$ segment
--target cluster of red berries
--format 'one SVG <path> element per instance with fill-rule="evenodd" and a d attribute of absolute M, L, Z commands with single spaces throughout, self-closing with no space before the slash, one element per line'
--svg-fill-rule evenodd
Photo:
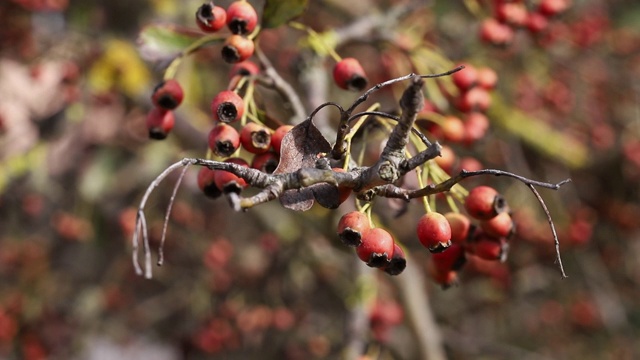
<path fill-rule="evenodd" d="M 515 225 L 508 211 L 509 209 L 505 199 L 493 188 L 486 186 L 478 186 L 471 190 L 465 200 L 464 207 L 469 216 L 458 212 L 451 212 L 444 214 L 430 212 L 422 216 L 417 225 L 417 235 L 422 245 L 426 247 L 432 254 L 432 261 L 430 265 L 430 274 L 434 280 L 445 288 L 457 282 L 457 274 L 464 264 L 467 256 L 476 256 L 482 259 L 505 262 L 508 250 L 508 240 L 515 234 Z M 470 217 L 477 220 L 477 224 L 472 224 Z"/>
<path fill-rule="evenodd" d="M 248 1 L 236 1 L 230 4 L 226 10 L 211 1 L 200 6 L 196 13 L 196 23 L 203 32 L 212 33 L 220 30 L 226 25 L 229 30 L 232 34 L 226 38 L 225 42 L 221 51 L 222 57 L 227 63 L 238 63 L 246 60 L 252 56 L 255 48 L 253 40 L 248 37 L 256 28 L 258 24 L 258 17 L 255 9 Z"/>
<path fill-rule="evenodd" d="M 146 122 L 149 138 L 159 140 L 165 139 L 174 126 L 176 120 L 172 111 L 181 104 L 184 97 L 183 89 L 177 81 L 173 79 L 168 79 L 158 84 L 155 88 L 152 95 L 152 101 L 155 107 L 148 113 Z"/>
<path fill-rule="evenodd" d="M 481 40 L 491 44 L 503 46 L 508 45 L 512 42 L 515 36 L 515 31 L 520 28 L 527 28 L 531 33 L 536 34 L 542 33 L 549 27 L 549 19 L 567 10 L 570 5 L 570 0 L 541 0 L 535 9 L 529 10 L 523 0 L 494 0 L 494 16 L 483 21 L 480 28 L 480 36 Z"/>
<path fill-rule="evenodd" d="M 371 267 L 379 268 L 387 273 L 391 275 L 398 275 L 406 268 L 406 258 L 403 250 L 395 241 L 393 237 L 387 230 L 377 227 L 371 227 L 371 223 L 369 218 L 365 213 L 358 211 L 353 211 L 343 215 L 339 221 L 337 230 L 340 240 L 346 245 L 354 247 L 357 255 L 361 260 Z"/>

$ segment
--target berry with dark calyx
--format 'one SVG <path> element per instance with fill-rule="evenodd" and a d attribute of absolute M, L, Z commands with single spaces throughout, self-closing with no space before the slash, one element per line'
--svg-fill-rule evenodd
<path fill-rule="evenodd" d="M 236 121 L 242 117 L 244 113 L 244 100 L 235 92 L 228 90 L 223 90 L 215 96 L 211 103 L 211 110 L 214 120 L 228 123 Z"/>
<path fill-rule="evenodd" d="M 271 145 L 271 130 L 264 126 L 254 122 L 248 122 L 242 129 L 240 133 L 240 142 L 245 150 L 253 154 L 260 154 L 268 151 Z"/>
<path fill-rule="evenodd" d="M 181 103 L 183 99 L 184 95 L 182 88 L 176 80 L 172 79 L 169 79 L 158 84 L 155 88 L 152 95 L 152 101 L 155 106 L 168 110 L 176 109 Z"/>
<path fill-rule="evenodd" d="M 433 211 L 425 214 L 418 220 L 417 233 L 418 238 L 424 247 L 426 247 L 430 252 L 435 253 L 445 251 L 451 244 L 451 228 L 445 216 L 439 213 Z"/>
<path fill-rule="evenodd" d="M 506 261 L 509 245 L 505 238 L 501 238 L 497 239 L 489 236 L 486 234 L 480 234 L 474 241 L 470 247 L 468 248 L 471 253 L 485 260 L 497 260 L 502 262 Z"/>
<path fill-rule="evenodd" d="M 515 232 L 515 225 L 513 220 L 508 212 L 503 212 L 488 220 L 484 220 L 480 222 L 480 226 L 484 232 L 485 232 L 490 236 L 498 238 L 503 237 L 508 238 L 512 236 Z"/>
<path fill-rule="evenodd" d="M 457 271 L 461 269 L 464 265 L 466 261 L 465 254 L 465 248 L 460 244 L 454 244 L 444 251 L 439 253 L 432 254 L 432 260 L 436 268 L 440 272 L 452 271 Z"/>
<path fill-rule="evenodd" d="M 387 265 L 393 255 L 394 247 L 394 240 L 391 234 L 387 231 L 381 228 L 372 228 L 362 234 L 362 243 L 356 247 L 356 252 L 359 258 L 369 266 L 379 268 Z"/>
<path fill-rule="evenodd" d="M 196 13 L 196 22 L 199 27 L 202 31 L 210 33 L 212 32 L 216 32 L 222 28 L 226 24 L 227 20 L 227 14 L 223 7 L 213 5 L 213 2 L 209 2 L 201 5 L 198 9 Z"/>
<path fill-rule="evenodd" d="M 238 34 L 243 35 L 251 33 L 256 28 L 258 21 L 258 17 L 255 9 L 248 1 L 238 1 L 231 3 L 227 9 L 227 25 L 230 31 L 234 34 Z"/>
<path fill-rule="evenodd" d="M 218 197 L 222 194 L 221 190 L 215 185 L 214 177 L 216 170 L 213 170 L 206 167 L 202 167 L 199 171 L 197 177 L 197 182 L 198 186 L 203 193 L 208 197 L 214 199 Z"/>
<path fill-rule="evenodd" d="M 340 239 L 345 245 L 357 247 L 361 245 L 362 241 L 362 235 L 370 229 L 370 222 L 367 215 L 359 211 L 353 211 L 343 215 L 338 222 L 337 232 Z"/>
<path fill-rule="evenodd" d="M 469 89 L 475 85 L 478 79 L 477 71 L 475 67 L 471 65 L 467 64 L 460 64 L 465 66 L 465 68 L 452 74 L 451 78 L 453 82 L 460 90 L 465 91 Z"/>
<path fill-rule="evenodd" d="M 279 163 L 279 155 L 272 151 L 271 151 L 260 154 L 256 154 L 253 158 L 251 165 L 251 167 L 259 170 L 268 174 L 273 173 L 277 167 Z"/>
<path fill-rule="evenodd" d="M 260 69 L 259 65 L 249 60 L 245 60 L 245 61 L 234 64 L 231 68 L 230 73 L 230 77 L 238 76 L 249 76 L 259 74 L 261 70 Z"/>
<path fill-rule="evenodd" d="M 387 264 L 381 268 L 388 274 L 393 276 L 398 275 L 403 272 L 406 267 L 406 257 L 404 252 L 402 248 L 398 245 L 394 244 L 393 254 L 388 264 Z"/>
<path fill-rule="evenodd" d="M 451 212 L 443 214 L 449 223 L 451 230 L 451 240 L 453 244 L 461 244 L 466 242 L 471 232 L 471 222 L 469 218 L 465 215 L 460 213 Z"/>
<path fill-rule="evenodd" d="M 157 140 L 162 140 L 166 138 L 168 134 L 172 129 L 175 123 L 174 115 L 172 111 L 157 107 L 155 107 L 147 114 L 146 124 L 148 131 L 149 138 Z"/>
<path fill-rule="evenodd" d="M 359 61 L 354 58 L 344 58 L 336 64 L 333 70 L 333 77 L 336 84 L 341 88 L 346 90 L 359 91 L 364 90 L 368 82 L 365 72 Z"/>
<path fill-rule="evenodd" d="M 219 123 L 209 132 L 208 141 L 209 147 L 213 153 L 221 157 L 228 157 L 235 153 L 240 145 L 240 138 L 236 129 L 229 125 L 224 123 Z"/>
<path fill-rule="evenodd" d="M 233 64 L 245 61 L 253 55 L 255 48 L 254 42 L 246 37 L 241 35 L 230 35 L 226 40 L 223 46 L 221 51 L 221 55 L 224 61 L 230 64 Z"/>
<path fill-rule="evenodd" d="M 478 186 L 471 190 L 465 200 L 464 206 L 471 217 L 480 220 L 488 220 L 509 209 L 506 201 L 503 196 L 499 194 L 496 190 L 488 186 Z"/>
<path fill-rule="evenodd" d="M 214 180 L 215 184 L 224 194 L 232 192 L 239 193 L 248 185 L 245 180 L 230 172 L 222 170 L 217 170 L 214 175 Z M 234 163 L 242 166 L 249 167 L 247 163 L 243 159 L 239 158 L 230 158 L 224 161 L 227 162 Z"/>
<path fill-rule="evenodd" d="M 281 125 L 275 130 L 271 137 L 271 145 L 276 153 L 280 154 L 281 152 L 281 145 L 283 137 L 293 128 L 293 125 Z"/>

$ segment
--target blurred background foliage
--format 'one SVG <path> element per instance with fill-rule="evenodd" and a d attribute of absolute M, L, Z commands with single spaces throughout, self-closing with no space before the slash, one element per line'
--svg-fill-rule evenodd
<path fill-rule="evenodd" d="M 411 65 L 425 73 L 439 72 L 460 61 L 494 69 L 500 77 L 488 113 L 492 128 L 474 147 L 451 145 L 461 157 L 473 156 L 486 167 L 503 169 L 536 179 L 554 182 L 570 176 L 574 182 L 557 192 L 542 191 L 559 230 L 568 279 L 562 281 L 555 265 L 551 233 L 537 202 L 522 184 L 499 178 L 473 179 L 463 185 L 487 183 L 499 189 L 509 201 L 519 228 L 506 264 L 472 262 L 462 274 L 460 285 L 445 291 L 428 279 L 428 256 L 415 240 L 415 222 L 422 209 L 414 205 L 400 219 L 393 216 L 394 203 L 376 203 L 380 222 L 407 246 L 414 268 L 396 279 L 362 267 L 352 252 L 336 243 L 335 224 L 348 205 L 334 212 L 316 207 L 304 214 L 285 211 L 277 203 L 262 205 L 246 213 L 234 213 L 224 201 L 205 199 L 197 187 L 193 168 L 179 192 L 169 223 L 165 264 L 150 281 L 134 274 L 130 252 L 135 209 L 148 183 L 170 163 L 186 156 L 203 157 L 207 149 L 204 135 L 211 125 L 207 102 L 227 84 L 229 65 L 223 63 L 214 44 L 183 61 L 176 77 L 185 89 L 186 101 L 176 113 L 176 129 L 165 142 L 148 140 L 145 124 L 151 90 L 161 80 L 166 58 L 155 57 L 189 42 L 196 30 L 192 17 L 201 2 L 170 0 L 123 1 L 3 0 L 0 4 L 0 141 L 0 359 L 227 359 L 338 358 L 351 340 L 358 311 L 366 315 L 363 341 L 371 358 L 422 358 L 425 339 L 439 335 L 447 358 L 633 359 L 639 357 L 640 302 L 640 98 L 640 3 L 629 1 L 578 0 L 541 35 L 518 31 L 512 45 L 499 48 L 478 40 L 480 22 L 491 15 L 490 1 L 431 1 L 377 35 L 396 46 L 379 45 L 376 38 L 366 37 L 337 48 L 341 55 L 359 57 L 374 83 L 411 72 Z M 300 32 L 282 26 L 262 33 L 261 46 L 277 68 L 306 98 L 300 81 L 319 61 L 328 79 L 332 61 L 314 58 L 313 47 Z M 369 0 L 353 4 L 329 0 L 312 2 L 299 20 L 329 39 L 353 21 L 406 3 Z M 172 183 L 172 177 L 156 191 L 147 207 L 152 245 L 157 246 Z M 383 106 L 394 107 L 401 86 L 374 96 Z M 408 287 L 421 291 L 425 314 L 415 314 L 407 306 L 415 296 Z M 347 105 L 355 96 L 328 86 L 326 97 Z M 435 319 L 429 334 L 417 333 L 425 315 Z M 175 25 L 185 27 L 184 38 L 161 33 Z M 268 109 L 284 120 L 288 111 L 268 102 Z M 402 56 L 403 49 L 417 50 L 411 64 Z M 438 88 L 426 91 L 438 102 Z M 263 2 L 251 2 L 260 10 Z"/>

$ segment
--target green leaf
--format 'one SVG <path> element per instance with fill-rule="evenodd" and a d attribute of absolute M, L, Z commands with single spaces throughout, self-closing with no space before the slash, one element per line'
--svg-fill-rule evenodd
<path fill-rule="evenodd" d="M 174 56 L 189 46 L 195 41 L 202 37 L 202 33 L 186 28 L 168 24 L 155 24 L 144 27 L 141 31 L 138 37 L 138 43 L 141 55 L 145 60 L 152 61 L 156 61 L 166 59 Z"/>
<path fill-rule="evenodd" d="M 266 0 L 265 2 L 262 19 L 262 26 L 265 28 L 275 28 L 289 21 L 303 13 L 307 6 L 308 0 Z"/>

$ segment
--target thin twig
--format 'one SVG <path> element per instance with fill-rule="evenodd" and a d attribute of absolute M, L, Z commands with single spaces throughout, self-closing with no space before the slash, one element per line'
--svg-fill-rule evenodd
<path fill-rule="evenodd" d="M 164 259 L 164 253 L 163 251 L 166 238 L 167 228 L 171 211 L 173 206 L 178 189 L 190 164 L 191 163 L 186 163 L 178 179 L 175 184 L 166 212 L 163 227 L 162 233 L 161 240 L 158 251 L 158 258 L 157 265 L 162 266 Z"/>

